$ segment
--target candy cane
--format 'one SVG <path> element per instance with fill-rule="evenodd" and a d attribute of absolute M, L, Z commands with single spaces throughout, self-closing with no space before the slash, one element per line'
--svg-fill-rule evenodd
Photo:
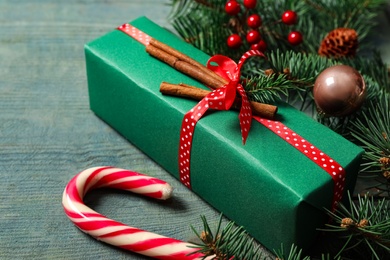
<path fill-rule="evenodd" d="M 161 180 L 131 171 L 112 167 L 95 167 L 83 171 L 73 177 L 64 190 L 62 202 L 65 212 L 68 217 L 79 229 L 88 234 L 103 242 L 150 257 L 169 260 L 178 259 L 199 259 L 205 256 L 200 253 L 190 254 L 197 250 L 192 244 L 166 237 L 140 229 L 128 226 L 124 224 L 108 218 L 98 213 L 85 205 L 82 199 L 88 191 L 96 188 L 107 187 L 125 190 L 140 194 L 154 198 L 164 200 L 170 197 L 172 192 L 171 186 L 167 183 Z"/>

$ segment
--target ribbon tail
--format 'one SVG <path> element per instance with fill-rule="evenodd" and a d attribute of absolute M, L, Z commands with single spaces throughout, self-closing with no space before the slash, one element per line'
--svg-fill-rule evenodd
<path fill-rule="evenodd" d="M 188 112 L 185 115 L 182 122 L 180 134 L 179 151 L 179 176 L 180 180 L 187 188 L 191 189 L 190 172 L 190 163 L 192 143 L 193 136 L 196 124 L 208 109 L 209 107 L 208 103 L 206 99 L 202 99 L 197 105 Z"/>
<path fill-rule="evenodd" d="M 241 132 L 242 140 L 243 144 L 245 144 L 251 127 L 252 119 L 252 110 L 247 96 L 243 87 L 239 84 L 237 87 L 237 89 L 241 97 L 242 101 L 239 117 Z"/>

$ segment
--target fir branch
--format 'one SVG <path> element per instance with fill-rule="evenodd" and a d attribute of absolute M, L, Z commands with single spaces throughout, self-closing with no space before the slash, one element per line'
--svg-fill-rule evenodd
<path fill-rule="evenodd" d="M 375 19 L 382 8 L 387 2 L 386 0 L 356 0 L 334 1 L 322 0 L 318 1 L 306 0 L 286 0 L 280 1 L 265 0 L 257 2 L 257 6 L 252 12 L 260 14 L 263 22 L 260 31 L 268 46 L 269 51 L 278 49 L 282 51 L 293 50 L 297 52 L 316 53 L 322 40 L 331 30 L 342 27 L 348 27 L 356 30 L 359 36 L 360 47 L 359 51 L 364 52 L 372 45 L 365 41 L 369 33 L 376 24 Z M 172 10 L 169 19 L 176 30 L 182 37 L 210 55 L 217 53 L 223 54 L 236 59 L 250 47 L 245 40 L 241 48 L 233 50 L 227 47 L 226 40 L 229 35 L 237 32 L 236 28 L 245 27 L 246 11 L 235 17 L 228 16 L 224 10 L 226 0 L 171 0 Z M 299 16 L 298 23 L 292 27 L 281 23 L 281 16 L 283 12 L 290 9 L 295 11 Z M 291 30 L 300 30 L 304 36 L 304 41 L 301 45 L 293 46 L 288 43 L 287 36 Z M 245 37 L 245 30 L 238 30 L 243 38 Z M 235 25 L 231 26 L 233 20 Z"/>
<path fill-rule="evenodd" d="M 385 181 L 382 182 L 384 188 L 380 188 L 388 192 L 387 196 L 390 196 L 390 175 L 389 177 L 390 166 L 387 162 L 387 157 L 390 162 L 390 128 L 389 130 L 390 122 L 390 93 L 386 92 L 382 92 L 382 95 L 371 101 L 365 106 L 365 110 L 361 111 L 361 116 L 354 121 L 351 122 L 350 129 L 352 137 L 356 139 L 361 147 L 366 150 L 364 156 L 363 154 L 362 172 L 377 174 L 381 174 Z"/>
<path fill-rule="evenodd" d="M 256 260 L 265 259 L 261 250 L 261 247 L 257 244 L 253 238 L 249 236 L 243 227 L 237 227 L 234 222 L 230 221 L 224 228 L 221 228 L 222 220 L 222 215 L 221 213 L 217 226 L 216 232 L 213 233 L 211 228 L 207 220 L 204 216 L 201 216 L 204 230 L 200 233 L 196 231 L 194 227 L 191 227 L 194 232 L 201 242 L 202 243 L 195 244 L 194 248 L 200 248 L 191 254 L 200 253 L 206 254 L 204 258 L 215 255 L 215 259 L 238 259 L 236 260 L 245 259 L 251 259 Z"/>
<path fill-rule="evenodd" d="M 269 61 L 272 65 L 280 74 L 286 68 L 288 68 L 290 73 L 290 77 L 297 79 L 303 80 L 314 83 L 315 78 L 325 69 L 333 65 L 340 64 L 340 62 L 330 59 L 319 56 L 315 54 L 307 54 L 299 53 L 292 51 L 282 52 L 279 50 L 269 53 L 268 56 Z"/>
<path fill-rule="evenodd" d="M 327 0 L 283 1 L 264 0 L 258 2 L 254 11 L 262 16 L 263 24 L 260 30 L 268 45 L 268 63 L 250 61 L 251 68 L 245 70 L 243 74 L 248 78 L 245 87 L 252 100 L 268 103 L 282 99 L 302 110 L 311 112 L 317 120 L 365 149 L 362 166 L 362 172 L 383 176 L 380 182 L 382 191 L 390 196 L 390 182 L 385 178 L 390 178 L 390 145 L 389 141 L 390 109 L 390 84 L 389 71 L 377 52 L 372 51 L 372 44 L 366 40 L 376 23 L 375 18 L 387 2 L 386 0 L 356 0 L 334 1 Z M 225 39 L 244 23 L 243 17 L 230 17 L 223 11 L 226 0 L 172 0 L 171 23 L 179 34 L 187 41 L 210 55 L 220 53 L 237 60 L 250 47 L 245 41 L 240 49 L 232 50 L 227 47 Z M 361 110 L 354 114 L 346 117 L 322 117 L 317 115 L 311 89 L 317 76 L 326 68 L 339 63 L 352 66 L 360 72 L 365 80 L 368 91 L 367 98 Z M 343 206 L 332 217 L 340 224 L 344 218 L 350 218 L 349 228 L 331 225 L 328 231 L 341 231 L 340 234 L 347 234 L 347 239 L 340 251 L 352 251 L 352 248 L 369 253 L 378 258 L 383 250 L 388 253 L 389 234 L 382 228 L 389 228 L 389 206 L 374 205 L 373 198 L 359 198 L 357 206 L 351 202 L 351 208 Z M 235 228 L 233 223 L 222 230 L 219 223 L 218 232 L 212 233 L 205 219 L 203 219 L 205 233 L 197 234 L 205 246 L 202 252 L 215 253 L 222 257 L 240 254 L 248 260 L 254 253 L 246 254 L 252 243 L 243 229 Z M 317 51 L 321 41 L 328 32 L 339 27 L 348 27 L 356 30 L 359 37 L 359 54 L 370 54 L 366 57 L 360 56 L 353 59 L 342 59 L 336 60 L 319 57 Z M 296 11 L 299 17 L 298 23 L 293 28 L 280 23 L 281 14 L 288 9 Z M 296 47 L 289 45 L 285 38 L 291 29 L 303 31 L 304 43 Z M 289 259 L 301 259 L 302 255 L 297 248 L 291 247 Z M 369 218 L 370 214 L 375 214 L 377 207 L 385 209 L 378 216 Z M 368 226 L 363 226 L 362 216 L 367 216 Z M 269 68 L 273 69 L 270 76 L 265 70 Z M 383 215 L 387 222 L 380 223 Z M 329 256 L 322 255 L 322 259 L 330 259 Z"/>
<path fill-rule="evenodd" d="M 277 260 L 310 260 L 310 257 L 308 256 L 302 256 L 302 249 L 299 249 L 296 245 L 292 245 L 290 249 L 289 254 L 286 256 L 284 252 L 284 248 L 283 245 L 282 245 L 280 250 L 276 251 L 275 250 L 276 257 L 277 255 Z"/>
<path fill-rule="evenodd" d="M 370 88 L 368 90 L 372 92 L 378 92 L 383 90 L 390 93 L 390 81 L 389 70 L 388 65 L 384 63 L 378 51 L 373 51 L 372 56 L 370 57 L 360 56 L 353 59 L 340 59 L 339 62 L 343 64 L 351 66 L 358 70 L 364 77 L 366 81 L 370 81 L 370 83 L 377 84 L 374 89 Z"/>
<path fill-rule="evenodd" d="M 302 82 L 293 81 L 288 79 L 286 74 L 282 74 L 276 75 L 277 74 L 272 74 L 268 76 L 260 76 L 249 79 L 245 85 L 246 91 L 250 99 L 258 102 L 267 103 L 278 101 L 283 97 L 288 95 L 288 91 L 292 89 L 296 90 L 297 89 L 296 85 L 300 84 L 304 85 L 304 83 Z"/>
<path fill-rule="evenodd" d="M 252 69 L 245 70 L 245 74 L 252 75 L 260 74 L 260 76 L 251 78 L 251 84 L 246 88 L 251 98 L 256 101 L 265 103 L 272 102 L 276 100 L 284 100 L 288 103 L 296 106 L 299 110 L 310 111 L 312 115 L 316 114 L 316 109 L 311 91 L 315 80 L 319 73 L 328 67 L 339 63 L 334 60 L 321 57 L 315 54 L 309 54 L 297 53 L 293 51 L 282 52 L 278 50 L 268 54 L 267 66 L 273 68 L 270 70 L 262 70 L 257 65 L 252 65 Z M 271 77 L 263 77 L 270 74 L 274 75 Z M 266 65 L 262 64 L 263 68 Z"/>
<path fill-rule="evenodd" d="M 214 8 L 214 4 L 210 1 L 206 0 L 173 0 L 170 4 L 172 7 L 169 17 L 172 20 L 179 17 L 186 16 L 190 14 L 189 12 L 194 9 L 197 9 L 203 6 L 209 8 Z"/>
<path fill-rule="evenodd" d="M 327 224 L 328 229 L 321 229 L 324 231 L 342 233 L 339 237 L 344 239 L 344 244 L 336 255 L 336 257 L 340 256 L 350 250 L 358 252 L 360 257 L 364 251 L 368 254 L 364 259 L 372 258 L 380 260 L 389 255 L 390 251 L 390 202 L 384 199 L 376 201 L 367 194 L 363 197 L 359 196 L 356 204 L 354 203 L 349 194 L 349 207 L 342 204 L 339 205 L 339 209 L 334 212 L 328 211 L 328 213 L 336 224 Z"/>
<path fill-rule="evenodd" d="M 339 234 L 332 241 L 336 240 L 345 241 L 336 248 L 332 245 L 332 250 L 337 249 L 334 255 L 330 252 L 320 254 L 320 259 L 325 260 L 336 259 L 340 260 L 346 257 L 350 257 L 362 259 L 384 259 L 390 252 L 390 201 L 385 199 L 377 200 L 367 194 L 362 197 L 358 195 L 357 202 L 353 201 L 349 193 L 347 205 L 340 204 L 337 210 L 333 212 L 326 209 L 334 224 L 326 224 L 327 228 L 319 229 L 329 234 Z M 201 242 L 193 246 L 200 249 L 196 251 L 205 254 L 205 257 L 215 255 L 214 259 L 227 260 L 233 259 L 237 260 L 246 259 L 270 259 L 262 254 L 262 249 L 253 238 L 250 237 L 243 227 L 237 227 L 233 221 L 229 221 L 226 226 L 222 227 L 222 215 L 221 213 L 215 233 L 213 232 L 206 218 L 202 215 L 203 230 L 200 234 L 195 228 L 191 227 L 194 232 Z M 314 256 L 304 256 L 303 251 L 295 245 L 291 245 L 289 252 L 285 254 L 283 244 L 280 249 L 273 251 L 279 260 L 302 260 L 319 259 Z"/>
<path fill-rule="evenodd" d="M 307 5 L 312 7 L 311 11 L 306 13 L 306 18 L 310 21 L 316 21 L 316 26 L 318 34 L 316 35 L 322 40 L 326 34 L 332 30 L 338 28 L 350 28 L 355 30 L 359 36 L 360 48 L 360 52 L 371 45 L 366 42 L 367 37 L 372 29 L 376 24 L 375 18 L 376 18 L 383 7 L 388 2 L 385 0 L 355 0 L 333 1 L 318 1 L 306 0 L 304 1 Z M 321 22 L 326 21 L 328 22 Z"/>

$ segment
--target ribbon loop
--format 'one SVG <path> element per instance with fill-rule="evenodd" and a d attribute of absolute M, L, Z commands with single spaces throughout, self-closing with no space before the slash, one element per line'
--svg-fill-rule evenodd
<path fill-rule="evenodd" d="M 238 84 L 240 76 L 240 72 L 238 70 L 238 66 L 233 60 L 226 56 L 220 55 L 214 55 L 209 59 L 207 63 L 207 67 L 211 70 L 229 81 L 237 82 L 235 83 Z"/>
<path fill-rule="evenodd" d="M 242 102 L 239 115 L 239 119 L 243 144 L 245 144 L 251 126 L 252 118 L 252 110 L 244 88 L 239 82 L 241 75 L 240 69 L 241 69 L 243 63 L 250 57 L 255 56 L 266 57 L 260 51 L 248 51 L 243 55 L 238 64 L 228 57 L 221 55 L 212 56 L 207 63 L 207 67 L 228 81 L 227 84 L 213 91 L 198 103 L 195 107 L 185 114 L 182 123 L 179 146 L 179 173 L 181 182 L 189 188 L 191 188 L 190 175 L 190 159 L 192 143 L 192 139 L 196 124 L 209 108 L 219 110 L 229 110 L 236 98 L 237 92 L 241 97 Z"/>
<path fill-rule="evenodd" d="M 238 66 L 238 71 L 241 71 L 241 67 L 242 67 L 245 61 L 247 61 L 247 59 L 251 57 L 256 56 L 263 58 L 266 60 L 267 60 L 266 56 L 261 52 L 257 50 L 250 50 L 243 54 L 238 63 L 237 68 Z"/>
<path fill-rule="evenodd" d="M 215 90 L 210 93 L 205 97 L 205 101 L 207 101 L 209 108 L 217 110 L 229 110 L 231 107 L 235 99 L 236 95 L 236 90 L 235 86 L 231 84 L 228 84 L 216 90 Z"/>
<path fill-rule="evenodd" d="M 190 176 L 190 154 L 192 143 L 192 136 L 197 122 L 209 108 L 221 110 L 228 110 L 233 103 L 237 91 L 242 98 L 242 102 L 239 117 L 243 143 L 245 143 L 250 127 L 252 118 L 251 107 L 243 87 L 239 83 L 241 75 L 241 67 L 247 59 L 253 56 L 258 56 L 266 59 L 266 57 L 262 52 L 254 50 L 250 50 L 243 55 L 237 64 L 228 57 L 220 55 L 216 55 L 210 58 L 207 64 L 208 68 L 221 76 L 229 82 L 224 86 L 214 91 L 198 103 L 198 105 L 186 113 L 182 122 L 182 127 L 180 137 L 179 164 L 180 179 L 183 184 L 191 189 Z M 291 131 L 291 136 L 285 136 L 285 140 L 308 157 L 331 176 L 334 182 L 334 195 L 332 204 L 333 211 L 342 197 L 344 188 L 346 171 L 340 165 L 313 145 L 309 145 L 303 138 L 300 142 L 305 142 L 301 147 L 299 142 L 296 144 L 298 134 Z M 254 116 L 253 118 L 275 133 L 278 136 L 284 139 L 284 135 L 290 134 L 287 127 L 282 122 L 269 120 L 265 123 L 264 119 Z M 151 40 L 150 36 L 141 31 L 129 24 L 125 24 L 117 28 L 142 43 L 141 44 L 148 45 Z M 325 155 L 319 160 L 316 154 Z M 313 149 L 310 153 L 307 147 Z M 307 156 L 312 153 L 314 156 Z"/>
<path fill-rule="evenodd" d="M 241 129 L 242 141 L 245 145 L 246 140 L 248 136 L 251 125 L 252 117 L 252 111 L 249 100 L 242 85 L 239 83 L 241 75 L 241 69 L 244 63 L 251 57 L 257 56 L 266 59 L 266 56 L 262 52 L 255 50 L 251 50 L 244 53 L 237 65 L 233 60 L 226 56 L 220 55 L 215 55 L 210 58 L 207 63 L 207 67 L 225 79 L 229 81 L 227 85 L 234 89 L 238 92 L 241 97 L 242 102 L 239 116 L 239 120 Z"/>

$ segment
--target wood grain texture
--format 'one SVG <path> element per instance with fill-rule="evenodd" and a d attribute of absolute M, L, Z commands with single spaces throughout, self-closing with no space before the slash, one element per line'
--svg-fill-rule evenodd
<path fill-rule="evenodd" d="M 106 245 L 80 232 L 65 216 L 61 203 L 62 192 L 69 179 L 80 171 L 92 166 L 109 165 L 130 169 L 161 178 L 170 183 L 175 188 L 173 200 L 158 202 L 124 192 L 108 190 L 91 192 L 86 198 L 86 203 L 97 211 L 122 222 L 170 237 L 185 240 L 195 237 L 190 228 L 191 223 L 200 230 L 200 215 L 204 214 L 213 224 L 220 214 L 187 189 L 93 114 L 89 108 L 84 55 L 84 44 L 141 15 L 146 15 L 160 25 L 170 28 L 166 18 L 170 9 L 163 1 L 146 0 L 136 1 L 69 0 L 65 1 L 17 1 L 0 1 L 0 175 L 2 180 L 0 186 L 0 259 L 145 259 L 137 255 Z"/>
<path fill-rule="evenodd" d="M 86 198 L 86 203 L 97 211 L 117 220 L 167 236 L 187 240 L 195 237 L 189 225 L 201 230 L 200 215 L 204 215 L 213 223 L 217 221 L 219 213 L 186 188 L 94 115 L 89 108 L 83 45 L 124 23 L 144 14 L 160 25 L 172 29 L 166 19 L 170 10 L 165 1 L 145 0 L 127 1 L 81 0 L 42 0 L 28 1 L 18 0 L 8 1 L 0 0 L 0 211 L 0 259 L 145 259 L 139 256 L 101 243 L 77 230 L 64 214 L 61 203 L 62 192 L 68 181 L 78 172 L 92 166 L 107 165 L 130 169 L 163 179 L 175 188 L 173 199 L 166 202 L 158 202 L 123 192 L 108 190 L 91 192 Z"/>

